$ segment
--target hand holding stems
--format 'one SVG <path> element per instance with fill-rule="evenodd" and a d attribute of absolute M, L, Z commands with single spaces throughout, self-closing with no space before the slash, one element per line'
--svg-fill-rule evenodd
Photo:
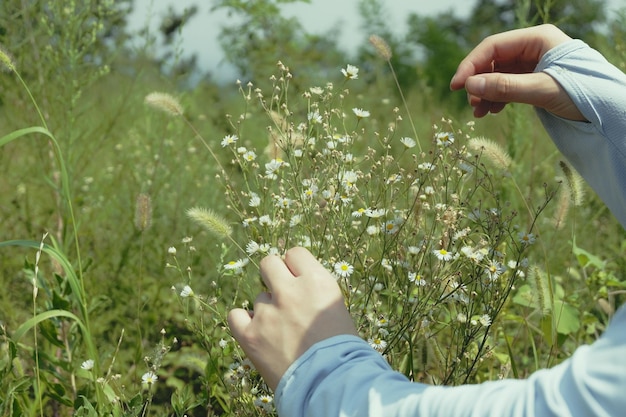
<path fill-rule="evenodd" d="M 259 265 L 262 278 L 269 291 L 261 293 L 254 302 L 254 313 L 241 309 L 234 309 L 229 313 L 228 320 L 233 335 L 271 389 L 275 390 L 282 376 L 290 365 L 309 348 L 316 343 L 336 335 L 347 334 L 357 335 L 357 331 L 345 305 L 342 293 L 335 279 L 307 249 L 297 247 L 288 250 L 283 259 L 274 255 L 264 258 Z"/>
<path fill-rule="evenodd" d="M 529 28 L 515 30 L 490 36 L 481 42 L 460 64 L 450 84 L 452 90 L 466 89 L 469 103 L 474 108 L 474 116 L 482 117 L 489 113 L 499 113 L 510 101 L 529 104 L 546 109 L 556 115 L 571 120 L 585 120 L 566 92 L 556 80 L 545 72 L 532 72 L 545 53 L 560 44 L 572 39 L 553 25 L 546 24 Z"/>

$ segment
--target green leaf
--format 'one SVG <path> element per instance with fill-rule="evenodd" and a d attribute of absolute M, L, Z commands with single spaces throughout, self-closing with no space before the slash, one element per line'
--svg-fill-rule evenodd
<path fill-rule="evenodd" d="M 62 384 L 57 383 L 53 383 L 48 386 L 50 389 L 45 394 L 49 396 L 64 405 L 69 407 L 73 407 L 73 401 L 65 395 L 66 391 Z"/>
<path fill-rule="evenodd" d="M 14 332 L 13 336 L 13 340 L 17 342 L 31 329 L 39 323 L 51 318 L 58 317 L 64 317 L 69 318 L 75 321 L 81 328 L 84 334 L 88 334 L 81 320 L 77 316 L 72 313 L 68 311 L 62 310 L 51 310 L 36 315 L 25 322 Z"/>
<path fill-rule="evenodd" d="M 580 321 L 579 312 L 575 307 L 561 300 L 555 300 L 554 305 L 554 315 L 556 323 L 556 329 L 559 334 L 568 335 L 579 330 L 581 325 Z"/>
<path fill-rule="evenodd" d="M 63 347 L 64 345 L 62 341 L 58 337 L 58 333 L 55 324 L 48 320 L 40 322 L 39 327 L 41 333 L 45 338 L 47 340 L 57 347 Z"/>
<path fill-rule="evenodd" d="M 593 266 L 601 270 L 605 268 L 606 262 L 601 260 L 598 256 L 594 255 L 587 251 L 577 246 L 574 238 L 573 245 L 573 252 L 577 259 L 581 267 L 585 268 L 589 266 Z"/>
<path fill-rule="evenodd" d="M 81 395 L 82 402 L 83 404 L 78 409 L 75 414 L 76 417 L 98 417 L 98 413 L 97 412 L 93 406 L 86 397 L 82 396 Z"/>
<path fill-rule="evenodd" d="M 21 137 L 29 135 L 35 133 L 40 133 L 45 135 L 52 139 L 54 139 L 53 135 L 46 129 L 42 127 L 36 126 L 20 129 L 12 132 L 0 138 L 0 147 L 1 147 Z"/>
<path fill-rule="evenodd" d="M 519 305 L 526 306 L 524 307 L 539 308 L 537 300 L 536 295 L 532 293 L 531 287 L 526 284 L 519 287 L 514 297 L 513 298 L 513 302 Z"/>

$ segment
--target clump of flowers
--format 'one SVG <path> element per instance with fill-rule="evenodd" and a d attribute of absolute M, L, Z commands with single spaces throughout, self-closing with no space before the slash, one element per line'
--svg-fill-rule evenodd
<path fill-rule="evenodd" d="M 234 253 L 224 246 L 224 262 L 216 267 L 219 275 L 236 278 L 236 297 L 247 288 L 251 299 L 258 290 L 258 269 L 248 267 L 269 254 L 281 254 L 293 245 L 307 247 L 337 278 L 361 335 L 395 367 L 411 377 L 427 370 L 430 382 L 446 384 L 465 383 L 473 378 L 483 360 L 489 357 L 494 341 L 490 332 L 518 279 L 522 279 L 528 266 L 527 252 L 539 237 L 532 230 L 537 217 L 553 195 L 547 193 L 535 210 L 522 210 L 523 218 L 501 198 L 503 187 L 517 189 L 508 171 L 515 162 L 492 141 L 474 137 L 472 126 L 460 127 L 447 119 L 432 127 L 432 139 L 420 145 L 413 126 L 404 127 L 397 108 L 374 119 L 370 112 L 347 101 L 348 89 L 336 90 L 332 83 L 302 91 L 299 103 L 289 94 L 292 76 L 288 67 L 279 62 L 279 73 L 272 77 L 270 91 L 238 84 L 245 103 L 255 102 L 266 117 L 268 136 L 262 141 L 244 125 L 252 122 L 248 113 L 229 118 L 232 132 L 209 143 L 225 152 L 232 163 L 223 177 L 229 213 L 239 226 L 213 234 L 232 236 Z M 271 400 L 255 372 L 238 372 L 239 364 L 225 374 L 229 392 L 242 401 L 249 398 L 257 409 L 267 413 Z M 338 71 L 338 81 L 347 85 L 358 80 L 359 69 L 351 64 Z M 188 213 L 197 222 L 206 223 L 206 211 L 196 208 Z M 194 293 L 189 286 L 181 286 L 177 293 L 186 300 Z M 242 362 L 234 352 L 232 367 Z"/>

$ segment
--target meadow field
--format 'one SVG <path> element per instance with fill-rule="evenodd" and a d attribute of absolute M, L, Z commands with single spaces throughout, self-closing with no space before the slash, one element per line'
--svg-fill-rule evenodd
<path fill-rule="evenodd" d="M 511 104 L 499 115 L 474 120 L 462 94 L 438 90 L 437 63 L 408 62 L 407 45 L 380 30 L 364 40 L 361 53 L 347 58 L 333 49 L 320 58 L 329 40 L 284 37 L 280 45 L 265 32 L 265 43 L 238 45 L 245 56 L 241 81 L 225 86 L 206 78 L 190 83 L 189 62 L 178 61 L 175 41 L 168 61 L 156 59 L 157 42 L 147 33 L 144 48 L 128 47 L 124 24 L 127 2 L 79 0 L 71 2 L 7 1 L 0 4 L 0 283 L 0 416 L 274 416 L 273 396 L 230 334 L 225 318 L 231 307 L 250 307 L 262 287 L 258 272 L 259 260 L 297 245 L 309 248 L 336 276 L 361 335 L 397 369 L 415 382 L 454 385 L 506 378 L 521 378 L 568 358 L 578 345 L 595 341 L 626 296 L 626 232 L 556 150 L 530 107 Z M 612 17 L 588 40 L 620 68 L 626 70 L 625 13 Z M 230 2 L 257 24 L 267 15 L 282 23 L 276 1 L 262 0 L 255 10 Z M 289 24 L 271 35 L 288 36 Z M 515 27 L 534 23 L 518 19 Z"/>

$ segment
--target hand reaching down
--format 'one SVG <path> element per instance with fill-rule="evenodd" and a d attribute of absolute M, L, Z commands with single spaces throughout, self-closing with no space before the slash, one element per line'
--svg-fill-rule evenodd
<path fill-rule="evenodd" d="M 268 292 L 261 293 L 254 302 L 254 312 L 249 312 L 242 309 L 235 309 L 230 312 L 228 319 L 232 334 L 255 365 L 271 389 L 275 389 L 287 368 L 312 345 L 330 337 L 342 334 L 357 334 L 354 324 L 345 306 L 343 296 L 335 279 L 315 258 L 309 251 L 303 248 L 292 248 L 286 252 L 284 260 L 277 256 L 269 256 L 263 259 L 260 264 L 261 275 L 268 288 Z"/>

